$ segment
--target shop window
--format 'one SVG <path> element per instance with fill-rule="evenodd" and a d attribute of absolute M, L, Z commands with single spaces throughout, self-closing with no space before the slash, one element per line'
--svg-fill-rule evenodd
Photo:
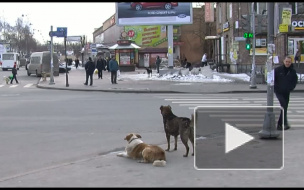
<path fill-rule="evenodd" d="M 294 55 L 294 40 L 288 40 L 288 55 Z"/>
<path fill-rule="evenodd" d="M 130 53 L 128 52 L 120 52 L 119 56 L 120 54 L 120 65 L 130 65 L 130 60 L 131 62 L 130 57 Z"/>

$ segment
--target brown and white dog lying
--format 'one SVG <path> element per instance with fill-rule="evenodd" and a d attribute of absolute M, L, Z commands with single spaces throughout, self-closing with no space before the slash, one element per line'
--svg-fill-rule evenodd
<path fill-rule="evenodd" d="M 125 149 L 125 152 L 117 154 L 117 156 L 124 157 L 126 157 L 134 159 L 140 159 L 139 162 L 142 163 L 153 163 L 154 166 L 164 166 L 166 165 L 166 161 L 165 152 L 161 147 L 154 145 L 150 145 L 145 143 L 140 139 L 141 137 L 139 134 L 131 133 L 124 138 L 128 142 Z"/>

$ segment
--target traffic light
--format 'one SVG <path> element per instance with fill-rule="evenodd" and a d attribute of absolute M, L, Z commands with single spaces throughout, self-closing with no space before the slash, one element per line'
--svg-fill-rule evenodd
<path fill-rule="evenodd" d="M 241 19 L 242 29 L 245 31 L 250 32 L 251 30 L 251 15 L 249 14 L 245 14 L 247 15 L 241 15 L 242 21 Z"/>
<path fill-rule="evenodd" d="M 246 38 L 246 49 L 249 50 L 251 49 L 251 42 L 250 38 Z"/>

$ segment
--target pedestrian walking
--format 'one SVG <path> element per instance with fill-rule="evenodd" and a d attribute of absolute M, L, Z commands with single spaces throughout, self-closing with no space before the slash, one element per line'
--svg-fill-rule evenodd
<path fill-rule="evenodd" d="M 88 79 L 90 76 L 90 86 L 94 85 L 93 84 L 93 74 L 95 69 L 95 65 L 94 62 L 93 62 L 91 57 L 89 57 L 89 59 L 87 63 L 85 64 L 86 76 L 86 83 L 85 81 L 84 85 L 88 85 Z"/>
<path fill-rule="evenodd" d="M 205 54 L 202 56 L 201 64 L 202 62 L 202 67 L 207 66 L 207 53 L 203 53 Z"/>
<path fill-rule="evenodd" d="M 290 56 L 286 56 L 284 60 L 284 64 L 274 69 L 274 91 L 279 102 L 281 107 L 283 108 L 284 112 L 284 114 L 282 110 L 281 111 L 277 124 L 277 128 L 278 130 L 282 130 L 282 125 L 284 120 L 284 130 L 288 130 L 290 127 L 289 123 L 288 125 L 287 115 L 288 103 L 289 105 L 290 92 L 294 90 L 297 84 L 298 78 L 297 74 L 294 68 L 293 69 L 292 59 Z"/>
<path fill-rule="evenodd" d="M 15 78 L 16 83 L 18 84 L 19 83 L 16 76 L 17 75 L 17 71 L 16 66 L 15 64 L 12 70 L 12 72 L 13 78 L 12 76 L 10 84 L 12 84 L 12 83 Z"/>
<path fill-rule="evenodd" d="M 98 79 L 102 79 L 102 71 L 105 70 L 105 60 L 100 56 L 99 55 L 96 65 L 96 67 L 98 71 Z"/>
<path fill-rule="evenodd" d="M 108 71 L 109 73 L 110 71 L 109 64 L 110 58 L 108 56 L 106 59 L 106 68 Z"/>
<path fill-rule="evenodd" d="M 155 61 L 156 65 L 157 73 L 159 73 L 159 69 L 161 61 L 160 57 L 158 56 L 157 55 L 156 62 Z"/>
<path fill-rule="evenodd" d="M 78 68 L 79 64 L 79 59 L 77 57 L 75 60 L 75 64 L 76 70 Z"/>
<path fill-rule="evenodd" d="M 298 50 L 295 55 L 294 58 L 295 56 L 294 61 L 295 59 L 295 63 L 298 63 L 298 68 L 299 66 L 300 61 L 301 63 L 301 53 L 299 49 Z"/>
<path fill-rule="evenodd" d="M 117 71 L 119 70 L 119 66 L 117 61 L 116 61 L 114 56 L 113 55 L 112 60 L 109 61 L 109 69 L 111 73 L 111 83 L 113 84 L 117 84 Z"/>

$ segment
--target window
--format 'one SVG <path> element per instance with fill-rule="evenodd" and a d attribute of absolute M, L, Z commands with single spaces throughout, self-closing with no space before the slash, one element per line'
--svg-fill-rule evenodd
<path fill-rule="evenodd" d="M 232 3 L 230 3 L 229 6 L 229 18 L 232 18 Z"/>
<path fill-rule="evenodd" d="M 222 12 L 221 7 L 221 3 L 219 6 L 219 9 L 217 9 L 218 11 L 219 23 L 222 23 L 221 12 Z"/>
<path fill-rule="evenodd" d="M 297 14 L 304 14 L 304 3 L 302 2 L 297 2 L 296 5 L 297 9 L 295 10 L 297 10 Z"/>
<path fill-rule="evenodd" d="M 291 6 L 292 8 L 292 14 L 304 14 L 304 3 L 302 2 L 292 2 L 288 4 L 292 5 Z"/>
<path fill-rule="evenodd" d="M 2 56 L 2 60 L 14 60 L 14 54 L 3 54 Z"/>
<path fill-rule="evenodd" d="M 229 6 L 230 8 L 229 3 L 225 3 L 226 9 L 226 13 L 225 11 L 226 15 L 226 21 L 228 21 L 229 16 L 228 16 L 230 11 L 229 10 Z"/>
<path fill-rule="evenodd" d="M 39 64 L 40 63 L 41 57 L 32 57 L 30 62 L 32 63 L 30 64 Z"/>
<path fill-rule="evenodd" d="M 254 4 L 254 8 L 257 15 L 258 14 L 267 15 L 267 3 L 265 2 L 266 3 L 262 2 L 264 3 L 260 2 L 258 2 Z"/>
<path fill-rule="evenodd" d="M 288 40 L 288 55 L 294 55 L 294 40 Z"/>

